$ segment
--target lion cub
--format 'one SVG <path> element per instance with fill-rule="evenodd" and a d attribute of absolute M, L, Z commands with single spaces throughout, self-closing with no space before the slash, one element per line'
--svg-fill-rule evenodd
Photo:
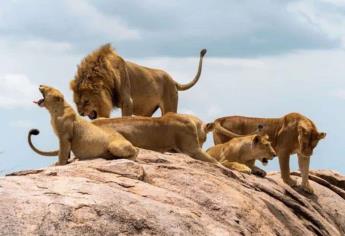
<path fill-rule="evenodd" d="M 216 145 L 208 149 L 207 152 L 209 154 L 217 160 L 223 165 L 231 169 L 250 174 L 252 173 L 257 175 L 264 176 L 267 174 L 259 168 L 255 166 L 255 161 L 259 160 L 265 165 L 276 156 L 275 152 L 269 141 L 268 135 L 253 134 L 241 137 L 234 138 L 229 141 L 225 143 Z"/>
<path fill-rule="evenodd" d="M 37 130 L 31 130 L 28 137 L 29 145 L 36 153 L 47 156 L 59 155 L 58 165 L 63 165 L 67 164 L 71 150 L 78 159 L 88 159 L 100 157 L 103 158 L 111 158 L 115 157 L 124 158 L 135 158 L 138 152 L 136 148 L 120 134 L 112 130 L 102 129 L 84 120 L 76 114 L 70 105 L 64 100 L 64 96 L 58 90 L 51 87 L 41 85 L 39 89 L 43 96 L 43 98 L 36 102 L 41 107 L 45 107 L 49 112 L 51 116 L 51 123 L 55 133 L 58 137 L 60 145 L 59 151 L 51 152 L 44 152 L 39 150 L 34 147 L 31 141 L 31 135 L 36 135 L 40 132 Z"/>

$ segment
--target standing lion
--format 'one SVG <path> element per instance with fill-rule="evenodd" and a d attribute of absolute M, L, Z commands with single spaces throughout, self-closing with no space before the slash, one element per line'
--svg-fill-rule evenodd
<path fill-rule="evenodd" d="M 138 115 L 143 116 L 152 116 L 155 111 L 160 108 L 162 115 L 171 112 L 177 112 L 178 100 L 178 91 L 187 90 L 197 83 L 201 73 L 203 56 L 207 53 L 206 49 L 201 50 L 198 71 L 194 79 L 190 82 L 186 84 L 180 84 L 173 80 L 169 74 L 162 70 L 149 68 L 126 61 L 113 50 L 110 44 L 106 44 L 101 47 L 84 58 L 79 66 L 74 80 L 70 81 L 74 96 L 74 101 L 77 105 L 78 111 L 82 116 L 87 116 L 91 119 L 95 119 L 99 117 L 109 117 L 113 107 L 117 107 L 121 108 L 122 116 Z"/>

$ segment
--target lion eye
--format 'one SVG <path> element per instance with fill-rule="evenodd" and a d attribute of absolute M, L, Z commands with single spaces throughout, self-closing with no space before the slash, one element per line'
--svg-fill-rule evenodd
<path fill-rule="evenodd" d="M 84 105 L 89 105 L 90 101 L 89 103 L 89 100 L 85 100 L 87 101 L 84 101 Z"/>

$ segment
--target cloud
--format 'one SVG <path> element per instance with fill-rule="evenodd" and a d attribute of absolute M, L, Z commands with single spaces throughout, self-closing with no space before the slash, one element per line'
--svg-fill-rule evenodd
<path fill-rule="evenodd" d="M 89 50 L 105 42 L 111 41 L 116 43 L 122 40 L 131 40 L 141 38 L 137 30 L 129 28 L 121 18 L 117 16 L 110 16 L 103 14 L 91 4 L 83 0 L 70 1 L 66 0 L 53 2 L 47 2 L 42 0 L 36 1 L 8 1 L 0 3 L 0 35 L 8 40 L 15 41 L 42 41 L 60 43 L 71 45 L 76 49 L 85 49 Z"/>
<path fill-rule="evenodd" d="M 158 4 L 158 1 L 151 0 L 145 1 L 129 1 L 119 0 L 117 5 L 107 1 L 93 2 L 98 9 L 108 15 L 117 15 L 125 19 L 129 26 L 136 27 L 145 41 L 120 42 L 115 45 L 128 55 L 147 56 L 169 55 L 174 56 L 192 56 L 201 48 L 206 47 L 213 56 L 232 57 L 246 57 L 279 54 L 306 49 L 322 49 L 338 47 L 341 39 L 337 37 L 329 37 L 329 32 L 311 22 L 303 20 L 303 11 L 294 11 L 293 4 L 301 1 L 276 1 L 272 0 L 256 1 L 240 1 L 232 0 L 213 2 L 202 2 L 192 1 L 180 3 Z M 335 6 L 332 2 L 326 2 L 322 5 Z M 344 13 L 341 18 L 345 18 Z"/>
<path fill-rule="evenodd" d="M 344 27 L 345 21 L 345 2 L 337 0 L 325 0 L 321 1 L 317 4 L 312 0 L 305 0 L 303 1 L 298 1 L 294 2 L 289 5 L 289 9 L 296 14 L 297 17 L 303 22 L 308 24 L 313 27 L 317 30 L 326 34 L 330 38 L 328 39 L 339 40 L 344 48 L 345 45 L 345 31 Z"/>
<path fill-rule="evenodd" d="M 80 0 L 73 1 L 65 1 L 67 7 L 75 18 L 79 19 L 79 26 L 82 26 L 82 29 L 86 29 L 90 31 L 99 35 L 105 35 L 114 40 L 127 40 L 136 39 L 140 38 L 139 32 L 133 29 L 129 29 L 125 22 L 121 18 L 117 16 L 111 16 L 103 14 L 100 12 L 93 6 L 84 1 Z"/>
<path fill-rule="evenodd" d="M 253 1 L 221 0 L 216 3 L 209 1 L 201 3 L 197 1 L 179 2 L 173 1 L 165 2 L 154 0 L 140 0 L 127 1 L 123 0 L 109 1 L 59 1 L 49 2 L 41 0 L 35 1 L 1 1 L 0 6 L 0 36 L 10 41 L 37 41 L 56 42 L 68 45 L 78 53 L 86 53 L 104 43 L 111 41 L 122 55 L 139 57 L 156 56 L 194 56 L 201 48 L 208 47 L 210 55 L 225 57 L 249 57 L 267 55 L 282 54 L 298 50 L 326 49 L 339 47 L 344 37 L 343 25 L 345 18 L 343 7 L 338 0 L 325 0 L 317 2 L 309 0 L 297 1 L 298 0 L 280 1 L 273 0 Z"/>
<path fill-rule="evenodd" d="M 32 100 L 37 92 L 38 87 L 29 80 L 25 75 L 19 74 L 6 74 L 0 78 L 0 108 L 8 108 L 23 107 L 27 107 L 32 104 Z"/>

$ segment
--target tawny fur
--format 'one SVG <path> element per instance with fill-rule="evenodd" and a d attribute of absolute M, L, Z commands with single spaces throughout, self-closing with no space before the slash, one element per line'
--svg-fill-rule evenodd
<path fill-rule="evenodd" d="M 161 117 L 142 117 L 136 116 L 132 117 L 112 118 L 102 118 L 92 121 L 93 124 L 99 127 L 113 129 L 121 134 L 135 146 L 138 147 L 155 151 L 162 152 L 171 151 L 184 153 L 196 159 L 207 162 L 218 163 L 215 159 L 211 157 L 201 149 L 203 143 L 206 139 L 206 132 L 201 120 L 194 116 L 171 113 L 168 113 Z"/>
<path fill-rule="evenodd" d="M 235 137 L 243 135 L 251 134 L 257 130 L 258 125 L 263 125 L 262 132 L 269 135 L 269 140 L 271 143 L 279 158 L 281 176 L 284 182 L 292 186 L 296 185 L 296 181 L 290 177 L 290 170 L 289 165 L 290 155 L 297 154 L 302 178 L 302 186 L 305 191 L 312 193 L 313 191 L 308 180 L 310 158 L 316 146 L 321 139 L 325 138 L 326 134 L 318 131 L 314 123 L 306 117 L 298 113 L 291 113 L 279 118 L 256 118 L 237 116 L 232 116 L 220 118 L 215 121 L 213 125 L 214 127 L 213 135 L 215 144 L 224 143 Z M 217 127 L 221 127 L 230 132 L 225 132 Z"/>
<path fill-rule="evenodd" d="M 203 56 L 206 54 L 206 49 L 201 51 L 197 76 L 189 83 L 184 85 L 180 84 L 173 80 L 169 74 L 162 70 L 144 67 L 125 60 L 121 57 L 111 48 L 110 44 L 106 44 L 84 58 L 79 66 L 74 80 L 71 81 L 71 86 L 74 96 L 74 101 L 77 106 L 79 114 L 87 116 L 92 119 L 99 117 L 109 117 L 113 107 L 117 107 L 121 108 L 122 116 L 138 115 L 141 116 L 151 116 L 159 107 L 163 115 L 169 112 L 177 112 L 178 100 L 178 91 L 184 90 L 188 89 L 198 82 L 201 73 Z"/>
<path fill-rule="evenodd" d="M 39 132 L 36 130 L 30 132 L 28 138 L 29 144 L 32 149 L 40 155 L 49 156 L 58 155 L 59 158 L 57 164 L 62 165 L 67 164 L 71 150 L 78 159 L 88 159 L 101 157 L 104 158 L 135 158 L 138 152 L 136 148 L 120 134 L 113 130 L 102 129 L 86 121 L 76 114 L 72 108 L 64 99 L 63 95 L 56 89 L 46 86 L 41 85 L 40 88 L 43 98 L 38 102 L 40 106 L 45 107 L 49 112 L 51 116 L 51 122 L 53 129 L 59 140 L 60 147 L 58 151 L 48 152 L 41 151 L 34 147 L 31 141 L 31 134 L 37 135 Z"/>
<path fill-rule="evenodd" d="M 208 149 L 207 152 L 208 154 L 219 161 L 220 163 L 229 168 L 232 169 L 249 174 L 251 173 L 262 176 L 266 176 L 266 172 L 262 170 L 255 166 L 255 161 L 257 160 L 262 161 L 264 165 L 267 164 L 267 161 L 272 160 L 276 154 L 274 150 L 269 141 L 268 135 L 263 135 L 257 134 L 255 135 L 248 135 L 241 137 L 237 137 L 230 140 L 222 144 L 218 144 Z"/>

